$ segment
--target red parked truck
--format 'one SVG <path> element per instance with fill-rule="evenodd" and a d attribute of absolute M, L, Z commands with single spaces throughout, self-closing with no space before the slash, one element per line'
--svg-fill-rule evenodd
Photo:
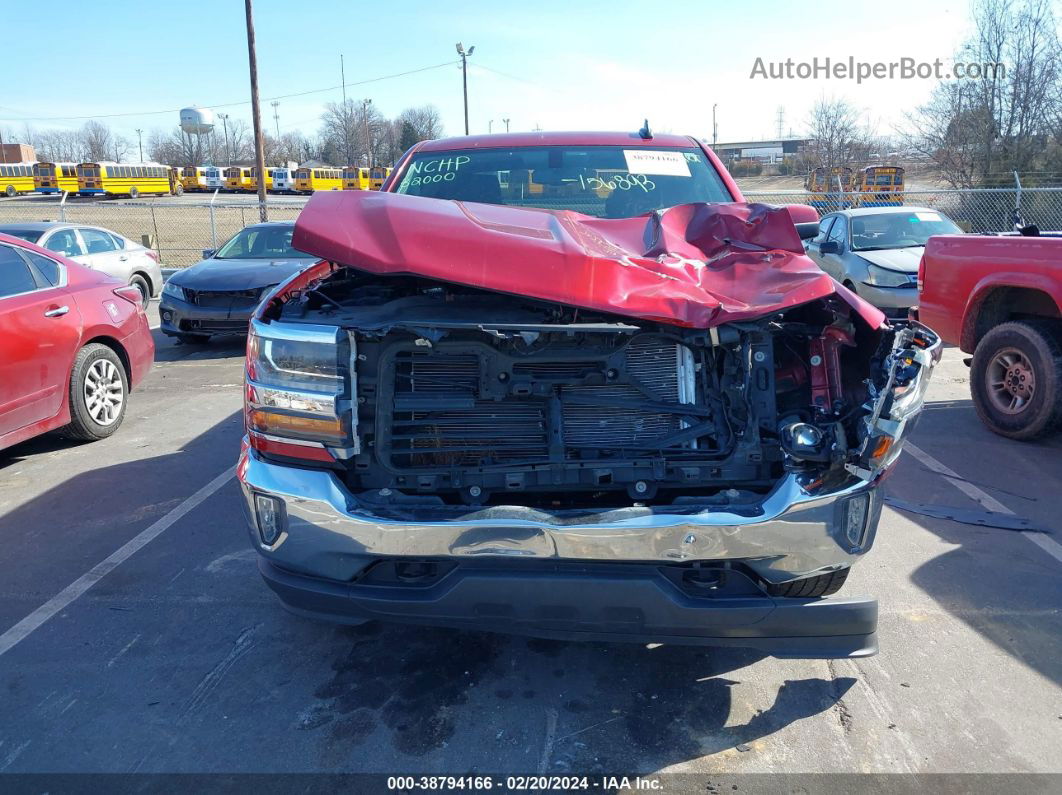
<path fill-rule="evenodd" d="M 933 237 L 928 241 L 919 271 L 920 303 L 917 316 L 945 340 L 972 355 L 970 381 L 973 402 L 981 419 L 990 430 L 1010 438 L 1026 440 L 1044 436 L 1062 426 L 1062 236 L 950 236 Z"/>

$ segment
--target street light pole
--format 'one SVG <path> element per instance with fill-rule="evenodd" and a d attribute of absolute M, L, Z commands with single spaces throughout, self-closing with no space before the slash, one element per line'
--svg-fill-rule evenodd
<path fill-rule="evenodd" d="M 456 44 L 457 52 L 461 58 L 462 62 L 463 95 L 464 107 L 464 121 L 465 135 L 469 135 L 468 102 L 467 79 L 467 58 L 473 54 L 474 50 L 474 46 L 470 47 L 466 53 L 461 42 Z"/>
<path fill-rule="evenodd" d="M 717 134 L 716 113 L 717 103 L 714 103 L 712 111 L 713 113 L 713 124 L 712 139 L 712 143 L 713 149 L 716 145 L 717 141 Z"/>
<path fill-rule="evenodd" d="M 510 120 L 509 118 L 505 118 L 501 120 L 505 125 L 506 130 L 507 134 L 509 132 L 509 128 Z"/>
<path fill-rule="evenodd" d="M 266 185 L 263 140 L 261 125 L 254 27 L 253 18 L 252 0 L 245 0 L 245 8 L 249 64 L 252 110 L 252 118 L 255 143 L 255 162 L 256 162 L 260 219 L 263 223 L 268 220 L 268 215 L 266 201 Z"/>
<path fill-rule="evenodd" d="M 373 166 L 371 138 L 369 120 L 369 107 L 372 103 L 372 99 L 363 99 L 363 128 L 365 137 L 366 155 L 366 165 L 371 168 Z"/>
<path fill-rule="evenodd" d="M 229 138 L 227 132 L 227 120 L 230 114 L 220 113 L 218 115 L 221 119 L 223 123 L 224 136 L 225 140 L 225 146 L 226 150 L 225 154 L 227 166 L 231 166 L 231 162 L 232 158 L 229 143 Z"/>
<path fill-rule="evenodd" d="M 142 129 L 137 127 L 136 131 L 138 138 L 139 156 L 140 154 L 139 162 L 144 162 L 142 143 Z"/>

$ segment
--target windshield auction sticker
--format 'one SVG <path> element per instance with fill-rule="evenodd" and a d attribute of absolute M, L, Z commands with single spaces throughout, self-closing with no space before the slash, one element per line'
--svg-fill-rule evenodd
<path fill-rule="evenodd" d="M 688 164 L 682 152 L 675 151 L 629 150 L 623 150 L 628 172 L 635 174 L 662 175 L 669 176 L 690 177 L 691 173 Z"/>

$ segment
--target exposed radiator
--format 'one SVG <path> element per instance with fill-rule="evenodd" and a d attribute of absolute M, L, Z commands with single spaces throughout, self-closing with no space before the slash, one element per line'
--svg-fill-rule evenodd
<path fill-rule="evenodd" d="M 390 423 L 390 454 L 392 464 L 400 468 L 450 467 L 582 459 L 594 460 L 620 452 L 634 453 L 651 449 L 652 443 L 683 429 L 681 415 L 648 411 L 636 405 L 630 406 L 574 403 L 565 399 L 601 398 L 608 401 L 692 403 L 695 393 L 694 367 L 688 348 L 648 334 L 634 337 L 623 351 L 626 376 L 617 376 L 607 358 L 616 351 L 603 349 L 600 358 L 549 358 L 549 351 L 506 365 L 505 378 L 536 384 L 535 394 L 501 396 L 487 392 L 482 382 L 484 361 L 476 354 L 448 353 L 443 349 L 401 352 L 396 356 L 393 414 Z"/>

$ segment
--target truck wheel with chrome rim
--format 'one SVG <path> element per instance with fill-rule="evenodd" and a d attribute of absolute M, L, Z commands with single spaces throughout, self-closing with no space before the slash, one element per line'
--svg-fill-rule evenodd
<path fill-rule="evenodd" d="M 69 395 L 71 423 L 63 429 L 66 435 L 76 439 L 91 441 L 105 438 L 113 434 L 121 424 L 125 414 L 128 391 L 128 378 L 121 360 L 111 348 L 99 343 L 91 343 L 79 351 L 72 370 Z"/>
<path fill-rule="evenodd" d="M 1051 321 L 1024 321 L 1004 323 L 990 330 L 977 344 L 972 363 L 970 377 L 973 402 L 982 422 L 995 433 L 1018 440 L 1030 440 L 1049 434 L 1062 423 L 1062 327 Z"/>

